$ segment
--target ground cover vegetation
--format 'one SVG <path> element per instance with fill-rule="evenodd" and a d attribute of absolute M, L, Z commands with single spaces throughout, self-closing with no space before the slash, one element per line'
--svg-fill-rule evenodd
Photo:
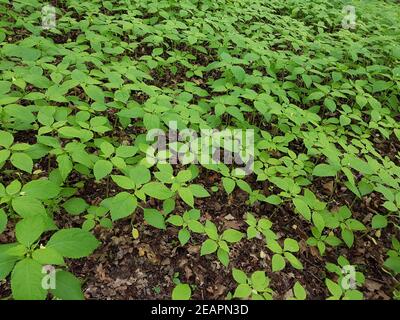
<path fill-rule="evenodd" d="M 272 0 L 175 0 L 49 1 L 56 11 L 56 27 L 43 29 L 43 2 L 35 0 L 0 1 L 0 298 L 5 299 L 298 299 L 399 299 L 400 248 L 399 223 L 400 197 L 400 144 L 399 103 L 400 81 L 400 4 L 394 1 Z M 146 140 L 146 134 L 155 127 L 168 132 L 171 121 L 177 124 L 177 129 L 237 129 L 254 131 L 254 161 L 251 174 L 238 173 L 234 164 L 200 164 L 189 160 L 174 164 L 149 162 L 146 154 L 154 142 Z M 343 28 L 347 4 L 355 7 L 355 28 Z"/>

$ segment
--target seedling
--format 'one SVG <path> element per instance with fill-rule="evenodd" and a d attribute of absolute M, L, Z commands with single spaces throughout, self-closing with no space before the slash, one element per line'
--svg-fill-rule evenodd
<path fill-rule="evenodd" d="M 237 243 L 243 238 L 243 234 L 237 230 L 233 229 L 228 229 L 224 231 L 220 236 L 216 226 L 212 221 L 207 220 L 204 227 L 204 231 L 208 238 L 208 239 L 204 241 L 201 247 L 201 256 L 207 255 L 212 253 L 217 252 L 217 256 L 220 262 L 226 267 L 228 266 L 229 262 L 229 244 Z"/>
<path fill-rule="evenodd" d="M 238 269 L 234 268 L 232 271 L 233 278 L 238 284 L 233 295 L 233 298 L 247 299 L 258 300 L 272 300 L 273 292 L 269 287 L 270 279 L 266 276 L 264 271 L 256 271 L 249 277 L 242 271 Z"/>

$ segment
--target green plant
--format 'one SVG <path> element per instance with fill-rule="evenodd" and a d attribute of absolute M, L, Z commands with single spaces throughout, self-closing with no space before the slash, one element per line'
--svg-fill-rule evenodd
<path fill-rule="evenodd" d="M 172 295 L 172 299 L 175 300 L 189 300 L 191 296 L 191 289 L 189 285 L 180 283 L 181 284 L 177 284 L 173 290 Z"/>
<path fill-rule="evenodd" d="M 324 254 L 326 250 L 326 245 L 327 245 L 335 247 L 341 244 L 343 242 L 338 238 L 331 232 L 328 234 L 322 234 L 322 231 L 324 231 L 312 226 L 311 231 L 313 236 L 308 238 L 307 240 L 307 244 L 311 246 L 316 246 L 318 249 L 321 255 L 325 255 Z"/>
<path fill-rule="evenodd" d="M 250 213 L 246 213 L 246 223 L 248 224 L 247 233 L 247 238 L 250 239 L 261 236 L 260 235 L 260 234 L 264 235 L 264 236 L 267 240 L 271 239 L 276 240 L 277 238 L 276 234 L 271 230 L 272 224 L 272 222 L 265 218 L 262 218 L 258 220 Z"/>
<path fill-rule="evenodd" d="M 287 260 L 294 268 L 299 269 L 303 269 L 303 266 L 300 260 L 299 260 L 292 254 L 299 251 L 299 246 L 296 240 L 289 238 L 284 239 L 283 249 L 277 240 L 271 239 L 267 240 L 267 248 L 273 252 L 272 261 L 272 271 L 280 271 L 284 269 L 286 265 Z"/>
<path fill-rule="evenodd" d="M 352 219 L 352 214 L 350 210 L 347 206 L 343 206 L 336 212 L 328 213 L 326 212 L 324 216 L 325 222 L 327 227 L 334 229 L 340 227 L 342 239 L 349 248 L 353 246 L 354 240 L 354 231 L 363 231 L 367 228 L 359 221 L 353 218 Z"/>
<path fill-rule="evenodd" d="M 1 280 L 11 273 L 11 287 L 14 299 L 35 300 L 44 300 L 49 292 L 56 297 L 62 299 L 83 299 L 83 295 L 80 288 L 80 281 L 70 273 L 61 269 L 65 267 L 65 263 L 64 258 L 81 258 L 89 255 L 98 247 L 99 243 L 94 236 L 83 230 L 75 228 L 60 230 L 54 233 L 45 246 L 39 244 L 38 240 L 42 233 L 48 230 L 46 223 L 40 215 L 36 215 L 31 217 L 27 217 L 18 222 L 16 226 L 16 237 L 18 242 L 10 244 L 5 244 L 0 246 L 0 255 L 2 263 L 1 272 Z M 43 286 L 43 280 L 46 273 L 42 271 L 45 265 L 53 265 L 61 267 L 55 271 L 55 286 L 50 288 Z"/>
<path fill-rule="evenodd" d="M 356 266 L 351 265 L 349 261 L 343 256 L 339 256 L 338 261 L 337 259 L 338 264 L 328 263 L 326 264 L 326 268 L 330 273 L 335 273 L 338 278 L 336 283 L 333 281 L 327 278 L 325 280 L 326 285 L 331 295 L 328 299 L 333 300 L 343 299 L 344 300 L 363 300 L 363 293 L 356 288 L 363 285 L 365 281 L 364 275 L 360 272 L 356 270 Z"/>
<path fill-rule="evenodd" d="M 400 242 L 394 237 L 392 237 L 392 249 L 390 249 L 387 253 L 388 257 L 387 258 L 384 262 L 384 266 L 392 271 L 396 274 L 400 273 Z"/>
<path fill-rule="evenodd" d="M 20 293 L 31 268 L 37 284 L 41 263 L 32 257 L 48 253 L 48 239 L 80 226 L 88 238 L 92 229 L 105 242 L 99 257 L 119 258 L 112 263 L 125 265 L 125 244 L 115 254 L 108 241 L 118 246 L 122 232 L 131 232 L 129 253 L 138 245 L 148 246 L 170 258 L 184 253 L 189 265 L 220 261 L 229 272 L 229 257 L 247 253 L 246 268 L 257 270 L 260 264 L 293 278 L 293 299 L 305 299 L 306 294 L 300 273 L 323 274 L 326 270 L 313 263 L 314 258 L 326 263 L 336 254 L 352 257 L 357 252 L 358 272 L 393 284 L 380 289 L 387 295 L 398 298 L 398 286 L 394 280 L 399 270 L 399 245 L 395 232 L 399 228 L 400 196 L 400 172 L 398 148 L 400 137 L 399 111 L 400 57 L 399 34 L 400 8 L 394 1 L 353 1 L 357 24 L 347 30 L 343 1 L 270 0 L 168 1 L 117 0 L 109 1 L 68 0 L 52 2 L 56 11 L 56 25 L 47 30 L 42 0 L 0 1 L 0 240 L 0 274 L 4 274 L 5 289 L 11 285 L 13 299 L 27 298 Z M 69 239 L 55 250 L 65 263 L 57 265 L 56 278 L 72 290 L 33 290 L 34 296 L 42 299 L 45 294 L 57 299 L 82 298 L 79 279 L 67 272 L 72 262 L 60 253 L 68 247 Z M 328 292 L 329 298 L 362 298 L 360 292 L 367 292 L 360 280 L 356 289 L 342 289 L 340 270 L 345 260 L 341 257 L 338 265 L 328 264 L 327 291 L 321 282 L 318 292 Z M 271 298 L 268 279 L 259 272 L 238 285 L 244 298 Z M 177 274 L 173 279 L 176 297 L 188 297 L 197 287 L 181 284 Z M 202 291 L 202 298 L 225 296 L 224 285 Z M 97 276 L 81 274 L 88 288 L 95 287 Z M 272 259 L 261 249 L 265 237 Z M 271 287 L 282 288 L 279 278 L 273 277 Z M 153 295 L 164 294 L 158 286 L 151 285 Z M 75 271 L 86 262 L 81 259 L 73 262 Z M 87 290 L 90 299 L 102 290 Z M 301 271 L 305 260 L 304 271 L 291 272 L 287 264 Z M 233 133 L 233 139 L 221 139 L 226 133 Z M 82 268 L 88 273 L 101 271 L 94 268 Z M 387 236 L 392 237 L 392 245 L 388 249 Z M 214 276 L 198 274 L 208 280 Z M 207 267 L 204 272 L 218 272 Z"/>
<path fill-rule="evenodd" d="M 197 233 L 204 233 L 204 228 L 202 224 L 198 221 L 201 215 L 200 210 L 193 209 L 185 212 L 183 216 L 175 215 L 171 215 L 166 221 L 177 227 L 182 227 L 178 234 L 178 237 L 181 244 L 183 246 L 189 241 L 190 237 L 190 231 Z"/>
<path fill-rule="evenodd" d="M 229 244 L 237 243 L 243 238 L 243 234 L 237 230 L 233 229 L 228 229 L 224 231 L 220 236 L 216 226 L 212 221 L 207 220 L 204 227 L 204 232 L 209 238 L 203 242 L 200 252 L 201 256 L 211 254 L 217 251 L 217 256 L 221 263 L 226 267 L 228 266 L 229 262 Z"/>
<path fill-rule="evenodd" d="M 261 271 L 256 271 L 249 277 L 242 271 L 233 267 L 232 274 L 234 279 L 238 284 L 233 295 L 233 298 L 247 299 L 251 298 L 253 300 L 272 300 L 273 292 L 269 287 L 269 283 L 270 281 L 268 277 L 266 277 L 265 272 Z"/>
<path fill-rule="evenodd" d="M 12 134 L 8 132 L 0 130 L 0 147 L 3 147 L 0 150 L 0 169 L 4 164 L 8 158 L 12 164 L 15 168 L 19 169 L 28 173 L 31 173 L 33 168 L 33 161 L 31 157 L 24 152 L 32 146 L 26 143 L 17 143 L 13 144 L 14 138 Z"/>
<path fill-rule="evenodd" d="M 293 290 L 294 297 L 289 299 L 290 300 L 305 300 L 307 296 L 307 293 L 303 286 L 297 281 L 294 285 L 292 290 Z"/>

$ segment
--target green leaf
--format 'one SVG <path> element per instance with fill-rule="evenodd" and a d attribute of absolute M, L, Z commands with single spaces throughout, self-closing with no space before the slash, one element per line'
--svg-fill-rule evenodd
<path fill-rule="evenodd" d="M 100 144 L 100 149 L 105 157 L 107 158 L 111 156 L 114 152 L 115 150 L 114 146 L 110 143 L 106 141 L 105 141 Z"/>
<path fill-rule="evenodd" d="M 113 168 L 113 164 L 109 161 L 105 160 L 98 160 L 95 164 L 93 168 L 94 175 L 97 181 L 101 180 L 102 179 L 111 173 Z"/>
<path fill-rule="evenodd" d="M 0 209 L 0 234 L 3 233 L 7 226 L 8 220 L 8 218 L 6 214 L 3 209 Z"/>
<path fill-rule="evenodd" d="M 284 256 L 293 267 L 300 270 L 303 269 L 303 265 L 302 264 L 292 253 L 288 252 L 284 252 Z"/>
<path fill-rule="evenodd" d="M 229 178 L 224 177 L 222 179 L 223 186 L 224 188 L 228 195 L 229 194 L 234 190 L 236 184 L 234 180 Z"/>
<path fill-rule="evenodd" d="M 336 175 L 338 171 L 336 168 L 330 165 L 326 164 L 319 164 L 313 169 L 313 173 L 311 173 L 315 176 L 321 177 L 336 176 Z"/>
<path fill-rule="evenodd" d="M 62 177 L 63 181 L 65 181 L 72 170 L 73 169 L 73 165 L 71 160 L 69 156 L 67 155 L 61 155 L 57 157 L 58 168 Z"/>
<path fill-rule="evenodd" d="M 375 171 L 370 167 L 368 163 L 355 156 L 351 154 L 347 154 L 345 158 L 343 160 L 344 165 L 347 165 L 365 175 L 369 175 L 374 173 Z"/>
<path fill-rule="evenodd" d="M 376 214 L 372 219 L 372 228 L 377 229 L 385 228 L 388 224 L 388 222 L 386 216 L 380 215 L 381 214 Z"/>
<path fill-rule="evenodd" d="M 16 57 L 20 58 L 24 61 L 37 61 L 41 55 L 41 51 L 37 49 L 30 47 L 22 45 L 9 44 L 5 44 L 3 48 L 3 52 L 2 53 L 7 56 Z"/>
<path fill-rule="evenodd" d="M 0 164 L 1 166 L 3 162 L 4 163 L 9 157 L 11 153 L 9 150 L 0 150 Z"/>
<path fill-rule="evenodd" d="M 132 214 L 136 210 L 137 206 L 137 201 L 136 197 L 126 192 L 121 192 L 114 197 L 110 199 L 109 203 L 102 202 L 101 204 L 106 207 L 110 209 L 112 221 L 116 221 L 116 220 L 124 218 Z"/>
<path fill-rule="evenodd" d="M 296 198 L 292 200 L 297 210 L 306 220 L 310 220 L 311 218 L 311 212 L 308 206 L 303 200 L 299 198 Z"/>
<path fill-rule="evenodd" d="M 329 111 L 333 112 L 335 111 L 337 107 L 335 101 L 329 98 L 325 98 L 324 103 L 324 104 L 328 109 Z"/>
<path fill-rule="evenodd" d="M 79 280 L 71 273 L 66 271 L 58 270 L 55 275 L 56 277 L 55 283 L 56 283 L 55 289 L 51 289 L 50 292 L 56 297 L 63 300 L 84 300 L 83 294 L 81 290 L 81 284 Z"/>
<path fill-rule="evenodd" d="M 194 205 L 194 199 L 193 194 L 190 188 L 188 188 L 182 187 L 178 189 L 178 193 L 182 200 L 190 206 L 193 207 Z"/>
<path fill-rule="evenodd" d="M 32 158 L 30 158 L 27 154 L 23 153 L 13 153 L 11 156 L 10 160 L 14 167 L 15 167 L 28 173 L 31 173 L 33 168 L 33 163 Z"/>
<path fill-rule="evenodd" d="M 218 249 L 218 245 L 217 242 L 211 239 L 206 239 L 208 240 L 204 241 L 201 247 L 201 256 L 213 253 Z"/>
<path fill-rule="evenodd" d="M 321 214 L 317 212 L 313 212 L 312 216 L 312 220 L 316 228 L 321 232 L 325 227 L 325 221 Z"/>
<path fill-rule="evenodd" d="M 202 198 L 209 197 L 210 195 L 209 193 L 202 185 L 198 184 L 193 184 L 189 186 L 189 187 L 194 197 L 198 198 Z"/>
<path fill-rule="evenodd" d="M 128 177 L 120 175 L 112 175 L 111 177 L 114 182 L 120 187 L 124 189 L 130 190 L 135 189 L 135 183 Z"/>
<path fill-rule="evenodd" d="M 0 146 L 7 148 L 8 148 L 13 144 L 14 140 L 14 138 L 12 134 L 8 132 L 0 130 Z"/>
<path fill-rule="evenodd" d="M 307 295 L 305 290 L 301 284 L 297 281 L 296 282 L 293 288 L 294 296 L 299 300 L 305 300 Z"/>
<path fill-rule="evenodd" d="M 348 247 L 351 248 L 353 244 L 354 240 L 354 235 L 352 231 L 348 229 L 342 229 L 341 234 L 343 240 Z"/>
<path fill-rule="evenodd" d="M 282 201 L 280 197 L 276 195 L 272 195 L 268 196 L 265 200 L 265 202 L 269 203 L 273 205 L 277 205 L 276 206 L 282 203 Z"/>
<path fill-rule="evenodd" d="M 36 180 L 28 182 L 22 189 L 22 191 L 26 196 L 30 196 L 41 200 L 53 199 L 54 198 L 58 195 L 60 191 L 60 187 L 50 180 L 40 179 L 41 180 Z"/>
<path fill-rule="evenodd" d="M 55 249 L 58 252 L 63 256 L 69 258 L 80 258 L 85 257 L 91 254 L 100 244 L 98 240 L 90 233 L 81 229 L 77 228 L 72 228 L 68 229 L 64 229 L 57 232 L 52 236 L 48 242 L 46 247 Z"/>
<path fill-rule="evenodd" d="M 361 95 L 357 95 L 356 97 L 356 101 L 358 105 L 362 108 L 368 103 L 367 97 L 366 99 L 365 97 Z"/>
<path fill-rule="evenodd" d="M 20 191 L 21 187 L 21 183 L 17 180 L 13 180 L 6 188 L 5 190 L 8 195 L 15 195 Z"/>
<path fill-rule="evenodd" d="M 104 102 L 104 94 L 101 88 L 97 86 L 93 85 L 87 85 L 89 86 L 84 86 L 83 88 L 85 92 L 91 99 L 96 101 L 97 102 Z"/>
<path fill-rule="evenodd" d="M 366 230 L 366 227 L 359 221 L 355 219 L 348 219 L 346 222 L 347 226 L 353 231 L 362 231 Z"/>
<path fill-rule="evenodd" d="M 190 231 L 189 233 L 188 229 L 184 228 L 185 229 L 181 229 L 178 234 L 178 238 L 182 246 L 183 246 L 189 241 L 190 237 Z"/>
<path fill-rule="evenodd" d="M 326 285 L 328 289 L 332 295 L 333 296 L 337 298 L 340 298 L 342 294 L 342 290 L 339 285 L 334 282 L 331 280 L 327 278 L 325 280 Z"/>
<path fill-rule="evenodd" d="M 180 183 L 184 183 L 187 182 L 192 179 L 192 174 L 190 170 L 181 170 L 183 171 L 179 171 L 176 177 L 176 181 Z"/>
<path fill-rule="evenodd" d="M 150 170 L 145 167 L 141 165 L 138 165 L 129 169 L 129 177 L 134 181 L 136 185 L 142 185 L 149 182 L 151 179 L 151 177 Z"/>
<path fill-rule="evenodd" d="M 193 220 L 189 220 L 188 223 L 188 228 L 192 231 L 198 233 L 204 233 L 204 228 L 202 224 L 198 221 Z"/>
<path fill-rule="evenodd" d="M 296 240 L 290 238 L 286 238 L 284 241 L 284 251 L 294 252 L 298 252 L 299 250 L 299 246 Z"/>
<path fill-rule="evenodd" d="M 325 94 L 324 93 L 320 91 L 317 91 L 312 93 L 308 96 L 307 100 L 309 101 L 314 100 L 318 100 L 325 96 Z"/>
<path fill-rule="evenodd" d="M 240 241 L 243 237 L 245 235 L 239 231 L 232 229 L 227 229 L 229 230 L 225 230 L 222 235 L 222 239 L 227 241 L 231 243 L 235 243 Z"/>
<path fill-rule="evenodd" d="M 42 286 L 42 280 L 44 276 L 42 272 L 42 265 L 35 261 L 29 258 L 25 258 L 16 264 L 11 276 L 11 288 L 14 300 L 43 300 L 47 297 L 47 292 Z"/>
<path fill-rule="evenodd" d="M 177 215 L 173 215 L 171 216 L 167 219 L 167 223 L 168 222 L 174 225 L 175 226 L 182 226 L 183 224 L 183 220 L 181 216 Z"/>
<path fill-rule="evenodd" d="M 85 201 L 84 199 L 75 197 L 68 200 L 63 204 L 64 209 L 70 214 L 73 215 L 78 215 L 84 212 L 89 206 Z"/>
<path fill-rule="evenodd" d="M 19 257 L 8 254 L 9 250 L 18 246 L 18 243 L 13 243 L 9 244 L 0 244 L 0 280 L 4 280 L 13 269 L 15 264 Z"/>
<path fill-rule="evenodd" d="M 128 158 L 132 157 L 137 153 L 138 149 L 137 147 L 133 146 L 120 145 L 116 150 L 116 156 L 119 157 L 124 158 Z M 144 166 L 143 168 L 145 168 Z"/>
<path fill-rule="evenodd" d="M 45 231 L 45 227 L 43 219 L 39 214 L 35 216 L 25 218 L 17 223 L 15 227 L 15 232 L 18 242 L 26 246 L 26 247 L 30 247 L 41 235 Z"/>
<path fill-rule="evenodd" d="M 396 273 L 400 273 L 400 256 L 395 256 L 387 258 L 385 262 L 384 261 L 384 266 L 389 269 L 394 271 Z"/>
<path fill-rule="evenodd" d="M 242 271 L 238 269 L 234 268 L 233 267 L 232 273 L 233 277 L 237 283 L 242 284 L 246 284 L 247 282 L 247 275 Z"/>
<path fill-rule="evenodd" d="M 278 254 L 274 254 L 272 258 L 272 271 L 274 272 L 279 271 L 283 269 L 284 269 L 286 264 L 284 259 L 282 255 Z"/>
<path fill-rule="evenodd" d="M 162 229 L 166 229 L 164 218 L 164 217 L 158 210 L 154 209 L 144 209 L 144 220 L 150 225 L 157 228 Z"/>
<path fill-rule="evenodd" d="M 245 70 L 241 67 L 239 66 L 231 66 L 230 70 L 236 79 L 239 83 L 243 83 L 244 79 L 245 81 L 246 74 Z"/>
<path fill-rule="evenodd" d="M 204 230 L 208 237 L 214 240 L 217 240 L 218 238 L 218 232 L 217 228 L 215 224 L 209 220 L 207 220 L 205 224 L 205 226 Z"/>
<path fill-rule="evenodd" d="M 267 246 L 272 252 L 277 253 L 282 253 L 282 249 L 278 242 L 276 240 L 272 239 L 268 239 L 267 244 Z"/>
<path fill-rule="evenodd" d="M 143 117 L 143 123 L 146 129 L 149 130 L 153 129 L 161 127 L 160 126 L 160 120 L 159 116 L 155 114 L 145 113 Z"/>
<path fill-rule="evenodd" d="M 172 197 L 173 193 L 163 184 L 158 182 L 151 182 L 146 184 L 142 187 L 142 191 L 147 195 L 153 198 L 159 199 L 160 200 L 164 200 L 169 198 Z"/>
<path fill-rule="evenodd" d="M 221 248 L 223 247 L 219 247 L 217 251 L 217 256 L 219 260 L 222 264 L 223 266 L 227 267 L 229 264 L 229 253 L 225 250 Z"/>
<path fill-rule="evenodd" d="M 14 198 L 12 201 L 12 206 L 16 213 L 17 212 L 21 217 L 25 218 L 30 217 L 37 215 L 46 215 L 46 211 L 44 207 L 40 201 L 30 196 L 19 196 L 21 197 Z"/>
<path fill-rule="evenodd" d="M 172 296 L 172 300 L 189 300 L 191 296 L 191 289 L 189 285 L 187 284 L 181 284 L 183 283 L 179 284 L 173 289 Z"/>
<path fill-rule="evenodd" d="M 252 291 L 252 288 L 247 284 L 239 284 L 237 288 L 235 290 L 234 294 L 234 298 L 248 298 L 250 295 Z"/>
<path fill-rule="evenodd" d="M 255 271 L 251 276 L 251 281 L 254 289 L 258 291 L 262 291 L 266 289 L 268 285 L 268 280 L 266 276 L 264 271 Z"/>

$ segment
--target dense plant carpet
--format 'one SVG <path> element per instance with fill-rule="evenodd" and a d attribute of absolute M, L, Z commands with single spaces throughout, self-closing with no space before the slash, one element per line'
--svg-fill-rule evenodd
<path fill-rule="evenodd" d="M 4 299 L 315 299 L 399 299 L 400 259 L 399 211 L 400 207 L 400 126 L 399 122 L 400 64 L 400 4 L 394 1 L 272 0 L 174 0 L 50 1 L 56 11 L 56 27 L 43 29 L 43 2 L 34 0 L 0 1 L 0 297 Z M 181 161 L 176 164 L 150 163 L 146 154 L 154 142 L 146 140 L 147 133 L 154 129 L 171 130 L 237 129 L 254 131 L 254 166 L 251 174 L 241 174 L 235 164 L 210 164 Z M 354 30 L 343 28 L 344 6 L 354 5 L 356 17 Z M 167 128 L 174 121 L 178 128 Z"/>

